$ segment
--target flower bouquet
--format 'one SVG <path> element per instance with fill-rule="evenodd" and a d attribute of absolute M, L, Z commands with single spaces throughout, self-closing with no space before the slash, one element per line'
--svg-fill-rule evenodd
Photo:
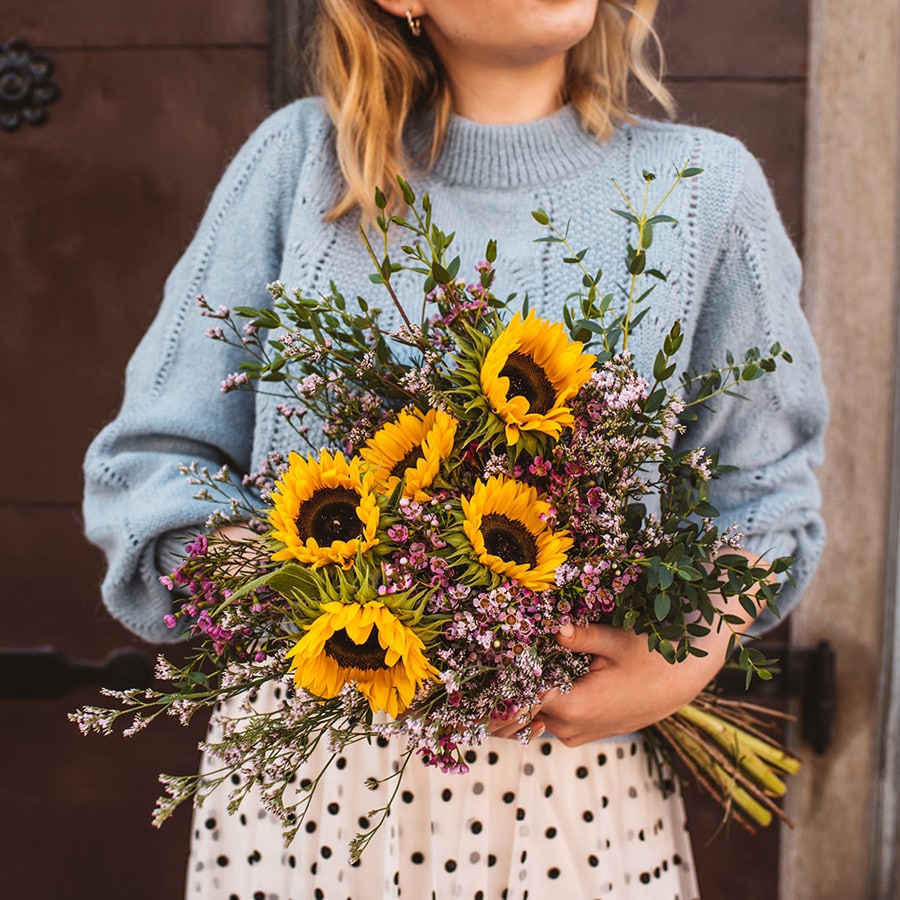
<path fill-rule="evenodd" d="M 165 579 L 178 600 L 168 622 L 196 638 L 196 651 L 182 668 L 160 659 L 157 673 L 169 689 L 114 693 L 121 709 L 86 708 L 73 715 L 83 730 L 109 732 L 118 716 L 131 714 L 130 734 L 164 712 L 188 721 L 196 711 L 233 697 L 249 698 L 239 719 L 224 719 L 220 736 L 206 745 L 222 768 L 202 776 L 162 777 L 168 794 L 157 804 L 157 824 L 189 797 L 197 803 L 236 771 L 243 776 L 231 794 L 233 810 L 254 785 L 293 838 L 318 780 L 310 773 L 299 790 L 285 790 L 321 743 L 336 750 L 352 742 L 399 736 L 406 750 L 395 777 L 398 785 L 410 760 L 463 774 L 465 749 L 486 740 L 492 720 L 520 716 L 522 741 L 530 737 L 528 711 L 550 688 L 567 691 L 588 668 L 589 658 L 563 649 L 554 637 L 564 624 L 603 623 L 645 635 L 650 649 L 674 665 L 704 651 L 696 642 L 714 629 L 726 629 L 746 676 L 771 677 L 772 661 L 739 640 L 742 620 L 722 609 L 734 597 L 753 616 L 762 604 L 776 611 L 777 582 L 791 560 L 752 561 L 738 551 L 741 534 L 719 525 L 708 488 L 723 467 L 701 448 L 675 450 L 674 439 L 701 406 L 791 359 L 779 345 L 726 358 L 721 369 L 675 376 L 682 328 L 674 321 L 649 373 L 639 373 L 628 345 L 664 272 L 646 266 L 654 229 L 676 221 L 660 211 L 669 195 L 701 170 L 684 165 L 659 203 L 649 202 L 655 176 L 646 172 L 643 203 L 623 195 L 622 215 L 636 230 L 625 261 L 627 279 L 618 293 L 601 291 L 601 276 L 541 209 L 532 215 L 579 273 L 582 287 L 555 324 L 492 294 L 497 250 L 491 240 L 470 282 L 460 276 L 461 260 L 449 257 L 453 239 L 433 222 L 431 201 L 398 180 L 409 212 L 390 216 L 382 191 L 375 198 L 384 248 L 380 258 L 362 228 L 377 283 L 399 310 L 404 324 L 390 333 L 379 327 L 379 310 L 360 297 L 351 306 L 334 285 L 328 297 L 310 297 L 272 283 L 272 308 L 214 308 L 198 297 L 202 313 L 216 322 L 208 337 L 246 347 L 247 360 L 222 388 L 277 391 L 279 408 L 309 452 L 270 455 L 263 470 L 236 481 L 228 470 L 184 469 L 202 499 L 222 501 L 178 568 Z M 707 694 L 646 732 L 662 764 L 677 755 L 734 818 L 747 825 L 768 823 L 797 761 L 767 736 L 766 713 Z M 420 321 L 410 321 L 391 281 L 402 268 L 421 278 L 423 303 Z M 283 700 L 272 710 L 258 710 L 251 702 L 258 688 L 273 682 L 283 686 Z M 350 847 L 357 858 L 390 809 L 390 802 Z M 306 417 L 315 417 L 331 447 L 323 449 L 310 439 Z M 402 263 L 388 251 L 399 245 Z"/>

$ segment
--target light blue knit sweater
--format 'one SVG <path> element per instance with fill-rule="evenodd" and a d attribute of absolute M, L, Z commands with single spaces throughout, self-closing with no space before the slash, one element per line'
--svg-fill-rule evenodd
<path fill-rule="evenodd" d="M 792 352 L 795 363 L 752 385 L 752 402 L 726 399 L 687 433 L 687 444 L 720 450 L 721 461 L 741 470 L 713 483 L 713 499 L 725 523 L 738 522 L 748 548 L 770 555 L 796 555 L 795 580 L 782 594 L 783 611 L 794 604 L 820 556 L 825 538 L 814 468 L 820 461 L 826 406 L 817 353 L 799 304 L 800 267 L 758 163 L 738 141 L 703 129 L 648 122 L 623 126 L 604 144 L 582 131 L 574 112 L 567 107 L 551 117 L 524 125 L 489 126 L 453 119 L 441 157 L 428 175 L 405 173 L 418 192 L 430 192 L 438 225 L 457 235 L 454 247 L 466 269 L 482 258 L 489 237 L 499 240 L 497 295 L 526 294 L 539 315 L 558 318 L 564 298 L 579 287 L 575 268 L 561 263 L 559 248 L 532 242 L 545 233 L 529 214 L 540 206 L 560 225 L 570 219 L 572 244 L 590 248 L 589 264 L 604 267 L 607 290 L 620 279 L 630 225 L 609 212 L 622 204 L 611 179 L 615 178 L 633 198 L 642 195 L 642 170 L 655 171 L 662 192 L 675 168 L 688 160 L 706 171 L 677 189 L 666 209 L 680 224 L 657 229 L 650 258 L 671 276 L 652 296 L 652 308 L 631 340 L 639 365 L 647 369 L 673 320 L 680 319 L 686 335 L 680 364 L 701 370 L 755 345 L 766 348 L 776 340 Z M 174 639 L 162 621 L 173 599 L 157 580 L 183 533 L 200 527 L 210 511 L 178 471 L 178 464 L 198 460 L 216 469 L 225 461 L 239 472 L 257 470 L 269 449 L 290 449 L 292 434 L 268 398 L 247 393 L 222 394 L 219 383 L 240 363 L 234 351 L 203 336 L 210 321 L 199 316 L 194 298 L 202 293 L 213 307 L 267 304 L 266 284 L 276 279 L 309 293 L 326 292 L 332 278 L 346 296 L 364 295 L 385 310 L 385 323 L 393 325 L 391 304 L 369 280 L 370 261 L 349 218 L 330 224 L 321 219 L 339 193 L 332 127 L 319 100 L 303 100 L 278 111 L 261 125 L 230 165 L 193 240 L 167 281 L 162 308 L 129 363 L 122 411 L 94 440 L 85 461 L 85 520 L 88 537 L 107 552 L 109 567 L 101 590 L 110 612 L 130 629 L 152 640 Z M 412 317 L 421 309 L 420 283 L 402 272 L 397 288 Z M 764 617 L 757 631 L 773 624 Z"/>

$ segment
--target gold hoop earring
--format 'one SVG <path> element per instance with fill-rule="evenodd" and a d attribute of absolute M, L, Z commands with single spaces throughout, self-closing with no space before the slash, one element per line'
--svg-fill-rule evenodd
<path fill-rule="evenodd" d="M 406 17 L 410 31 L 414 37 L 419 37 L 421 34 L 421 23 L 419 18 L 413 17 L 411 11 L 408 7 L 406 10 Z"/>

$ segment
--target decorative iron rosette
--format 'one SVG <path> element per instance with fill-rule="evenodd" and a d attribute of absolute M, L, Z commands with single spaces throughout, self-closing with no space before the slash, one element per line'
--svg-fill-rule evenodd
<path fill-rule="evenodd" d="M 41 125 L 47 118 L 46 106 L 56 100 L 60 93 L 58 85 L 49 79 L 54 69 L 52 61 L 46 56 L 34 53 L 28 42 L 20 38 L 13 38 L 0 48 L 0 128 L 8 132 L 14 132 L 23 122 L 33 125 Z"/>

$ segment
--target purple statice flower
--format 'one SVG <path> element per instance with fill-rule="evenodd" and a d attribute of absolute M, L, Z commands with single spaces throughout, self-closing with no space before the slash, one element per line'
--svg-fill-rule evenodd
<path fill-rule="evenodd" d="M 242 372 L 236 372 L 228 374 L 221 384 L 220 390 L 224 393 L 228 393 L 244 385 L 249 384 L 250 379 L 246 373 Z"/>

